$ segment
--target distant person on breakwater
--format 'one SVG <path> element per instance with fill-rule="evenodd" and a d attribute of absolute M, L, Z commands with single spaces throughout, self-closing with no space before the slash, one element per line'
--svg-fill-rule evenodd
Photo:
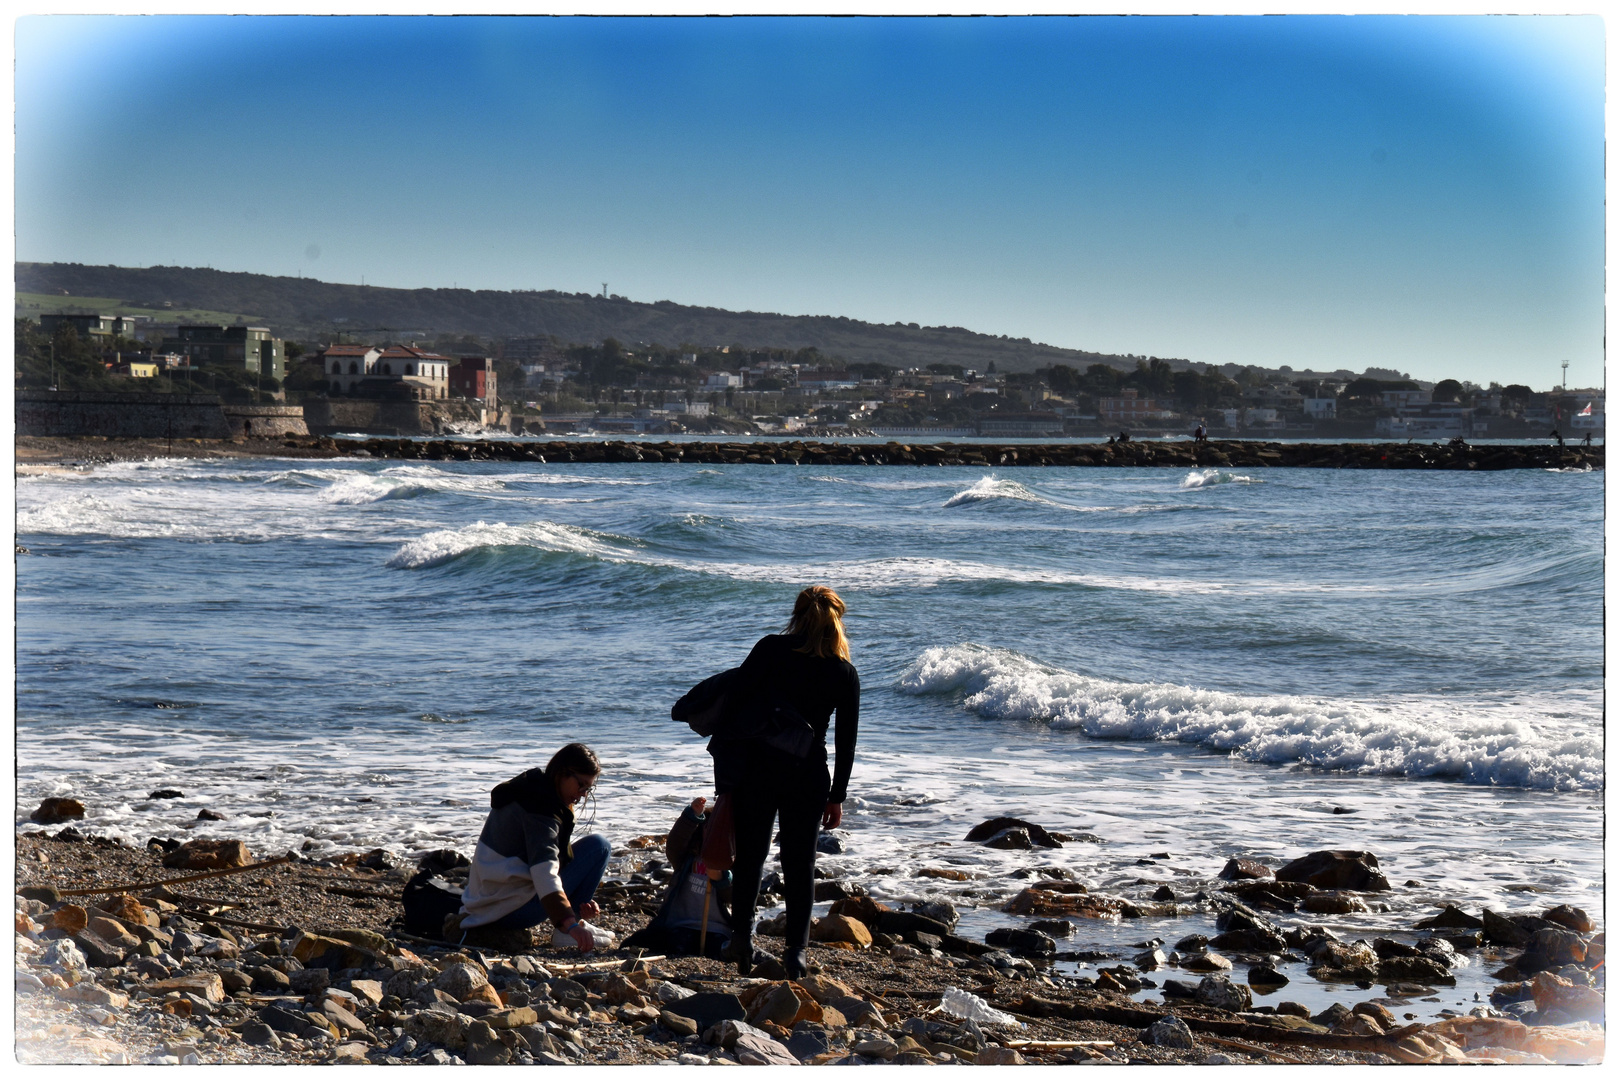
<path fill-rule="evenodd" d="M 1592 433 L 1589 431 L 1584 434 L 1581 445 L 1588 448 L 1592 446 Z"/>
<path fill-rule="evenodd" d="M 804 976 L 812 908 L 818 829 L 839 826 L 856 745 L 860 687 L 841 619 L 847 607 L 833 589 L 817 585 L 799 593 L 785 633 L 761 638 L 741 667 L 726 707 L 731 718 L 711 743 L 717 791 L 731 801 L 735 833 L 732 939 L 724 957 L 737 963 L 739 974 L 749 975 L 753 962 L 752 931 L 761 873 L 771 845 L 774 822 L 780 817 L 780 860 L 786 903 L 784 967 L 790 979 Z M 836 710 L 835 759 L 830 775 L 824 737 Z"/>
<path fill-rule="evenodd" d="M 1555 440 L 1560 449 L 1565 449 L 1565 441 L 1560 431 L 1555 427 L 1551 432 L 1549 437 Z"/>
<path fill-rule="evenodd" d="M 613 935 L 587 922 L 601 913 L 593 898 L 612 848 L 604 835 L 591 833 L 571 842 L 575 818 L 573 807 L 591 793 L 602 771 L 596 754 L 584 744 L 570 743 L 555 753 L 543 770 L 535 767 L 496 787 L 474 855 L 460 913 L 446 919 L 444 937 L 453 942 L 519 950 L 530 946 L 530 929 L 549 919 L 554 926 L 553 945 L 575 945 L 582 952 L 613 945 Z"/>
<path fill-rule="evenodd" d="M 1195 442 L 1201 443 L 1206 442 L 1208 437 L 1206 427 L 1204 423 L 1200 422 L 1195 429 L 1194 436 Z"/>
<path fill-rule="evenodd" d="M 1117 436 L 1118 443 L 1128 443 L 1131 441 L 1131 437 L 1128 432 L 1122 431 Z"/>

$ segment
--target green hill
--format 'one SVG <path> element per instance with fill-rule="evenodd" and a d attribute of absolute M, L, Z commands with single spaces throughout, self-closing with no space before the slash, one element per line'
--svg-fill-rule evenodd
<path fill-rule="evenodd" d="M 694 344 L 700 347 L 737 344 L 758 348 L 814 348 L 850 362 L 876 362 L 898 367 L 945 363 L 984 370 L 993 362 L 1000 371 L 1028 371 L 1058 363 L 1081 367 L 1098 362 L 1132 369 L 1138 357 L 1073 350 L 951 327 L 873 324 L 838 316 L 790 316 L 560 292 L 386 288 L 184 267 L 129 268 L 75 264 L 19 262 L 15 268 L 19 315 L 39 313 L 22 304 L 59 302 L 58 311 L 89 308 L 155 316 L 161 321 L 251 322 L 268 326 L 280 337 L 318 343 L 343 333 L 368 342 L 465 334 L 483 339 L 553 335 L 568 343 L 598 342 L 610 336 L 626 343 Z M 1184 369 L 1187 361 L 1171 359 L 1173 369 Z"/>

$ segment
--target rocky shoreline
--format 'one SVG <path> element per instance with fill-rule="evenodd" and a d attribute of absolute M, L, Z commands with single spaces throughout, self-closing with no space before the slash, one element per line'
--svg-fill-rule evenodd
<path fill-rule="evenodd" d="M 650 956 L 620 947 L 585 956 L 551 948 L 548 934 L 511 953 L 484 945 L 457 945 L 403 932 L 401 890 L 418 868 L 379 849 L 311 860 L 292 853 L 260 862 L 237 840 L 151 840 L 143 850 L 79 831 L 73 806 L 40 807 L 53 830 L 17 834 L 17 1059 L 25 1063 L 858 1064 L 1595 1062 L 1603 1058 L 1604 937 L 1581 910 L 1562 905 L 1539 912 L 1471 914 L 1451 905 L 1386 938 L 1346 941 L 1311 916 L 1366 909 L 1368 898 L 1393 892 L 1370 852 L 1314 852 L 1279 868 L 1233 858 L 1218 875 L 1139 897 L 1100 895 L 1058 869 L 1026 876 L 999 909 L 1014 917 L 980 941 L 957 935 L 957 911 L 943 900 L 895 910 L 870 898 L 860 880 L 819 880 L 816 898 L 835 902 L 814 927 L 810 976 L 790 983 L 774 957 L 757 964 L 751 979 L 710 958 Z M 1122 956 L 1098 956 L 1095 977 L 1060 974 L 1064 941 L 1083 920 L 1215 914 L 1217 935 L 1145 940 Z M 669 875 L 657 836 L 618 845 L 601 893 L 602 925 L 622 938 L 645 923 Z M 1401 1003 L 1450 982 L 1460 954 L 1490 966 L 1499 984 L 1488 1003 L 1435 1023 L 1413 1023 Z M 1287 998 L 1282 964 L 1308 962 L 1310 977 L 1362 989 L 1366 999 L 1314 1013 Z M 1018 848 L 1063 843 L 1031 823 L 1007 818 L 982 825 L 974 842 Z M 766 953 L 781 951 L 767 920 L 755 940 Z"/>
<path fill-rule="evenodd" d="M 215 458 L 271 456 L 303 458 L 366 457 L 402 460 L 480 460 L 549 463 L 637 463 L 1035 467 L 1318 468 L 1483 471 L 1518 469 L 1596 469 L 1604 467 L 1604 447 L 1538 445 L 1490 446 L 1402 443 L 1328 444 L 1217 440 L 1205 443 L 1144 441 L 1124 443 L 980 444 L 876 444 L 789 440 L 714 442 L 538 440 L 423 440 L 380 438 L 335 440 L 324 436 L 292 436 L 284 438 L 219 440 L 20 437 L 16 444 L 18 466 L 89 464 L 168 457 Z"/>

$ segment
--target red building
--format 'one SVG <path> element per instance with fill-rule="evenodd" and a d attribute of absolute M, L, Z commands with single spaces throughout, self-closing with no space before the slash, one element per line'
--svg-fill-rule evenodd
<path fill-rule="evenodd" d="M 450 371 L 449 389 L 451 396 L 481 400 L 491 407 L 497 405 L 497 377 L 492 359 L 485 357 L 462 357 Z"/>

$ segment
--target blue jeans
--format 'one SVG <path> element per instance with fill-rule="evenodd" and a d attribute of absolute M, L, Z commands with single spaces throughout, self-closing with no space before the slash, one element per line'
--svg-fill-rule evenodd
<path fill-rule="evenodd" d="M 577 913 L 580 907 L 591 900 L 602 878 L 611 850 L 611 844 L 603 834 L 591 833 L 573 842 L 573 857 L 560 873 L 566 897 Z M 537 895 L 514 911 L 487 925 L 491 929 L 525 929 L 539 925 L 549 917 Z"/>

